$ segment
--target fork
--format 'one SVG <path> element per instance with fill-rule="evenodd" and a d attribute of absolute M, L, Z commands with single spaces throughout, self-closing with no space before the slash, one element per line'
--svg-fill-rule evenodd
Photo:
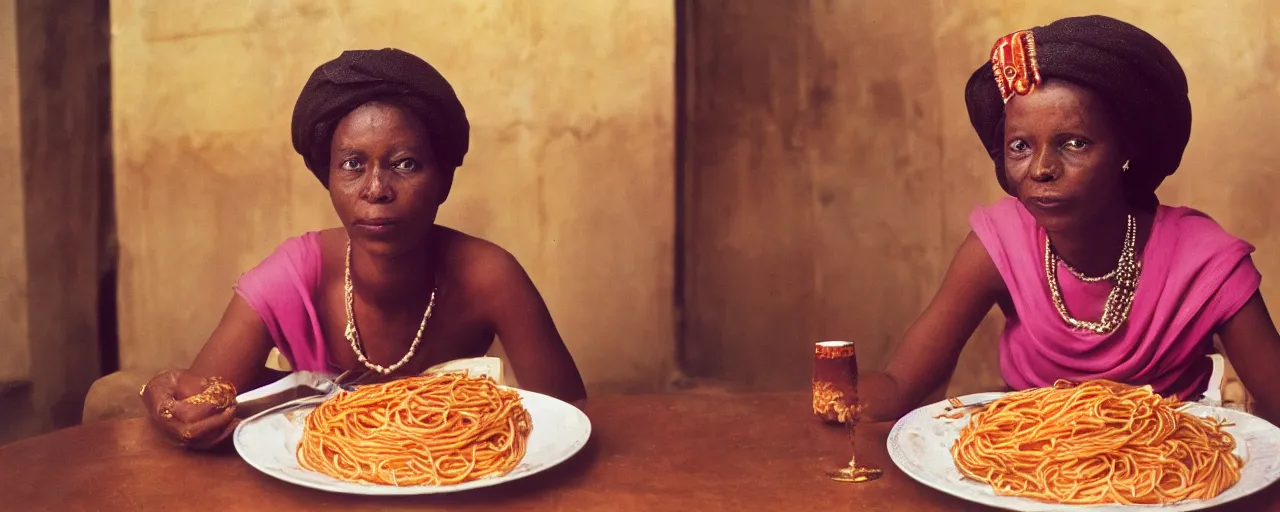
<path fill-rule="evenodd" d="M 338 390 L 349 391 L 354 391 L 358 382 L 370 373 L 366 371 L 347 370 L 327 382 L 331 384 Z M 331 393 L 336 392 L 336 390 L 331 390 Z"/>
<path fill-rule="evenodd" d="M 952 397 L 947 399 L 947 401 L 950 405 L 943 410 L 948 412 L 960 409 L 970 409 L 984 407 L 994 402 L 994 399 L 981 401 L 970 404 L 963 404 L 958 398 Z"/>
<path fill-rule="evenodd" d="M 237 417 L 246 418 L 268 410 L 278 410 L 283 407 L 310 404 L 328 399 L 343 391 L 353 391 L 366 376 L 366 372 L 346 371 L 336 377 L 313 379 L 308 384 L 299 382 L 287 388 L 281 383 L 291 376 L 264 387 L 247 392 L 247 394 L 262 395 L 254 398 L 245 399 L 243 394 L 237 397 Z"/>

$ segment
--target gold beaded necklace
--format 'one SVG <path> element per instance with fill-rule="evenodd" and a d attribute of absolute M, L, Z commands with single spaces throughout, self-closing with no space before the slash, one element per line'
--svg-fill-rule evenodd
<path fill-rule="evenodd" d="M 1090 282 L 1090 283 L 1110 280 L 1115 277 L 1118 267 L 1101 276 L 1089 276 L 1072 266 L 1064 260 L 1059 259 L 1063 265 L 1075 278 L 1083 282 Z"/>
<path fill-rule="evenodd" d="M 1096 322 L 1080 320 L 1071 316 L 1063 300 L 1057 277 L 1057 263 L 1061 260 L 1054 251 L 1046 233 L 1045 246 L 1044 267 L 1053 303 L 1063 320 L 1071 327 L 1100 334 L 1107 334 L 1115 331 L 1126 321 L 1131 309 L 1134 296 L 1142 265 L 1136 259 L 1136 219 L 1128 214 L 1126 231 L 1123 248 L 1116 268 L 1102 277 L 1081 279 L 1092 282 L 1112 279 L 1114 285 L 1106 300 L 1101 318 Z M 1068 269 L 1078 277 L 1083 276 L 1068 265 Z"/>
<path fill-rule="evenodd" d="M 345 331 L 345 337 L 360 362 L 367 368 L 383 375 L 387 375 L 399 369 L 411 360 L 420 344 L 427 320 L 431 317 L 435 301 L 437 289 L 433 287 L 427 307 L 416 334 L 406 354 L 397 362 L 387 367 L 380 366 L 369 361 L 364 353 L 362 343 L 355 325 L 353 306 L 353 287 L 351 279 L 351 245 L 349 240 L 346 249 L 346 257 L 344 279 L 345 304 L 347 319 Z"/>

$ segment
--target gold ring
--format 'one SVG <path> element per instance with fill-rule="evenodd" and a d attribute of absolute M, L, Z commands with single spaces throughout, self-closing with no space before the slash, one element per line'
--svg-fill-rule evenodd
<path fill-rule="evenodd" d="M 160 416 L 164 419 L 172 419 L 173 417 L 172 406 L 176 403 L 171 397 L 164 406 L 161 407 L 159 412 Z"/>

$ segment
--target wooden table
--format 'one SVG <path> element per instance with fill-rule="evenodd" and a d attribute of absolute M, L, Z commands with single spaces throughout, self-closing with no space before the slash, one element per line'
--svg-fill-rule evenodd
<path fill-rule="evenodd" d="M 191 453 L 175 446 L 154 434 L 142 419 L 76 427 L 0 447 L 0 509 L 13 510 L 530 510 L 546 511 L 609 510 L 777 510 L 946 511 L 987 510 L 917 484 L 894 467 L 884 446 L 890 424 L 868 424 L 859 427 L 860 460 L 885 469 L 885 477 L 872 483 L 844 484 L 829 481 L 822 472 L 847 462 L 848 448 L 845 430 L 821 424 L 810 415 L 808 394 L 670 395 L 596 397 L 586 408 L 594 427 L 592 440 L 579 455 L 555 469 L 504 485 L 459 494 L 408 498 L 380 498 L 338 495 L 297 487 L 260 474 L 231 453 Z M 1274 487 L 1230 509 L 1252 511 L 1280 510 L 1280 490 Z"/>

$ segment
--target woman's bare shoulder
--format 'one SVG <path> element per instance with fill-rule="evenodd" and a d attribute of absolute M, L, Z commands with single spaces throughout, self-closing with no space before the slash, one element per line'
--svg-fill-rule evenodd
<path fill-rule="evenodd" d="M 493 266 L 500 266 L 519 265 L 514 255 L 496 243 L 483 238 L 471 235 L 448 227 L 438 226 L 442 251 L 445 259 L 450 263 L 469 270 L 494 270 Z"/>
<path fill-rule="evenodd" d="M 484 291 L 496 290 L 528 279 L 522 266 L 514 255 L 494 242 L 453 229 L 441 226 L 439 230 L 441 247 L 444 262 L 454 276 L 464 282 L 468 288 Z"/>

